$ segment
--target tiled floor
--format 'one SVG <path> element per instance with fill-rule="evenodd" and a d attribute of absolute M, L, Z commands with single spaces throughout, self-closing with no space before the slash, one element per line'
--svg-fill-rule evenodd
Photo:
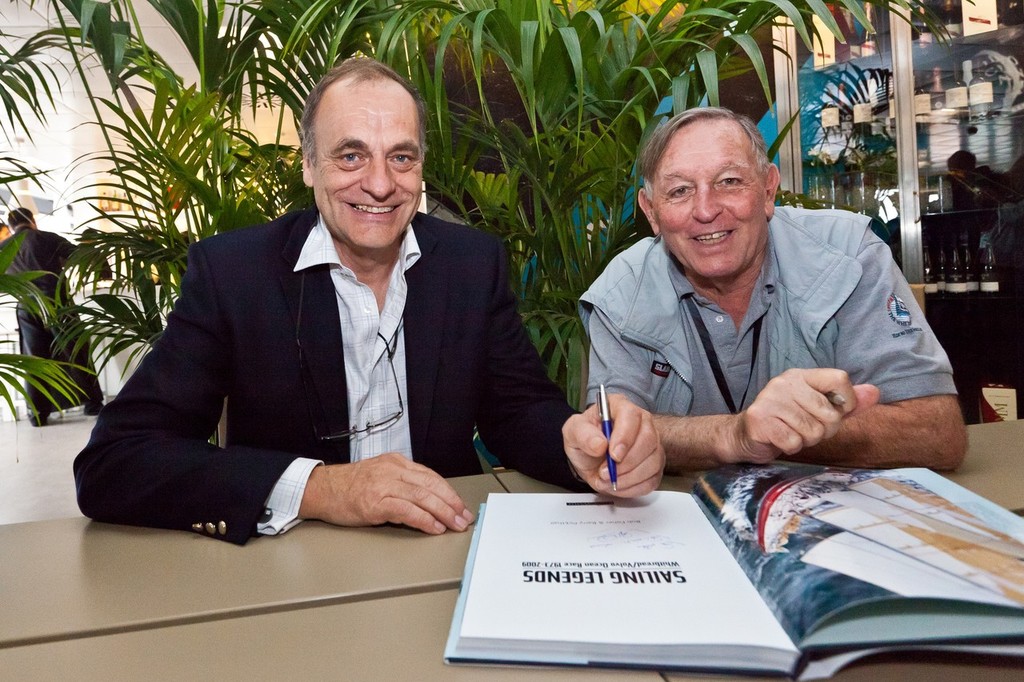
<path fill-rule="evenodd" d="M 13 422 L 9 421 L 0 422 L 0 524 L 5 524 L 77 516 L 81 515 L 76 503 L 72 464 L 75 457 L 88 440 L 96 418 L 83 415 L 80 407 L 61 414 L 53 413 L 46 427 L 33 428 L 28 421 Z"/>

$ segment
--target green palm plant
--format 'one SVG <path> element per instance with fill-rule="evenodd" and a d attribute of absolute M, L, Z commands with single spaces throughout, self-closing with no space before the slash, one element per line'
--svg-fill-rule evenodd
<path fill-rule="evenodd" d="M 632 166 L 641 139 L 659 119 L 654 113 L 666 98 L 672 111 L 719 100 L 721 82 L 752 70 L 770 102 L 769 75 L 754 35 L 786 20 L 810 46 L 814 16 L 839 37 L 829 6 L 817 0 L 766 2 L 737 0 L 643 3 L 632 0 L 366 0 L 148 1 L 181 40 L 199 76 L 189 84 L 146 44 L 132 0 L 59 0 L 60 27 L 40 35 L 39 40 L 60 38 L 79 74 L 95 59 L 110 81 L 110 94 L 91 93 L 96 120 L 109 141 L 100 157 L 111 170 L 108 179 L 91 183 L 93 204 L 112 192 L 124 198 L 119 212 L 101 211 L 75 266 L 87 274 L 111 263 L 116 277 L 111 293 L 95 294 L 80 314 L 79 343 L 95 333 L 106 338 L 110 349 L 144 351 L 158 335 L 178 289 L 188 244 L 210 234 L 259 222 L 312 200 L 301 182 L 300 153 L 288 135 L 314 82 L 340 58 L 359 53 L 374 56 L 410 76 L 428 102 L 428 152 L 424 171 L 429 193 L 464 221 L 501 236 L 510 251 L 512 279 L 528 329 L 552 375 L 575 400 L 585 383 L 586 336 L 574 309 L 579 296 L 613 256 L 646 232 L 632 201 L 640 185 Z M 255 110 L 268 107 L 277 114 L 275 139 L 259 142 L 247 130 L 246 118 Z M 883 0 L 873 5 L 908 18 L 919 0 Z M 838 4 L 869 26 L 860 0 L 841 0 Z"/>
<path fill-rule="evenodd" d="M 48 84 L 53 74 L 49 66 L 38 59 L 40 53 L 53 46 L 53 41 L 44 37 L 36 37 L 27 41 L 16 50 L 8 50 L 0 44 L 0 97 L 6 113 L 6 121 L 0 121 L 0 128 L 8 140 L 17 130 L 31 137 L 30 122 L 43 118 L 53 103 L 53 93 Z M 54 399 L 59 396 L 71 399 L 79 391 L 61 362 L 13 353 L 0 353 L 0 395 L 13 414 L 15 394 L 24 396 L 30 410 L 34 409 L 23 382 L 33 385 L 45 397 Z M 0 296 L 15 302 L 30 312 L 44 319 L 54 319 L 55 302 L 45 297 L 32 282 L 41 272 L 6 273 L 24 238 L 22 234 L 0 242 Z M 11 151 L 0 150 L 0 187 L 11 189 L 23 182 L 38 183 L 39 169 L 32 168 Z"/>
<path fill-rule="evenodd" d="M 817 16 L 835 33 L 839 31 L 827 7 L 819 2 L 750 2 L 746 0 L 646 3 L 656 8 L 646 12 L 626 0 L 595 0 L 588 2 L 500 0 L 414 0 L 403 4 L 382 31 L 376 56 L 409 73 L 429 102 L 431 148 L 424 173 L 428 184 L 464 220 L 502 236 L 510 252 L 512 277 L 526 325 L 551 374 L 574 400 L 585 387 L 586 334 L 576 312 L 576 301 L 611 258 L 646 232 L 632 202 L 640 184 L 632 166 L 643 137 L 660 119 L 653 114 L 666 97 L 674 113 L 704 102 L 719 104 L 720 83 L 738 74 L 754 71 L 770 103 L 768 72 L 754 35 L 781 20 L 789 21 L 809 46 L 813 32 L 811 18 Z M 869 24 L 860 2 L 842 2 L 862 22 Z M 877 4 L 905 8 L 904 2 Z"/>
<path fill-rule="evenodd" d="M 166 21 L 184 45 L 199 76 L 189 84 L 146 44 L 134 2 L 97 3 L 92 0 L 63 0 L 58 14 L 62 26 L 41 35 L 61 39 L 80 75 L 92 58 L 101 64 L 110 84 L 110 94 L 95 92 L 83 77 L 106 148 L 88 159 L 111 169 L 101 181 L 91 180 L 83 198 L 98 210 L 86 226 L 71 265 L 86 280 L 110 267 L 115 275 L 110 291 L 94 293 L 73 309 L 79 322 L 68 330 L 67 340 L 82 346 L 95 336 L 103 339 L 97 360 L 100 366 L 124 351 L 131 357 L 144 354 L 162 331 L 165 317 L 177 297 L 189 244 L 213 234 L 263 222 L 312 200 L 301 179 L 300 151 L 286 140 L 310 88 L 336 61 L 366 47 L 368 17 L 377 12 L 377 2 L 336 3 L 289 0 L 231 4 L 193 0 L 153 0 L 149 3 Z M 259 110 L 276 111 L 276 135 L 269 141 L 256 139 L 246 122 Z M 119 197 L 110 211 L 108 197 Z"/>

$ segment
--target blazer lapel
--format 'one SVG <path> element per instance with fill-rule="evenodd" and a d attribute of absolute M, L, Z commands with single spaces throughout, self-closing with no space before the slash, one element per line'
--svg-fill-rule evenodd
<path fill-rule="evenodd" d="M 289 266 L 288 271 L 281 275 L 281 283 L 296 334 L 297 352 L 300 345 L 303 363 L 302 376 L 295 378 L 301 384 L 317 433 L 321 436 L 342 431 L 348 428 L 347 393 L 341 328 L 335 293 L 328 266 L 317 266 L 297 272 L 292 271 L 311 225 L 302 219 L 297 224 L 282 254 Z M 336 454 L 335 461 L 348 461 L 348 441 L 342 439 L 333 450 Z"/>
<path fill-rule="evenodd" d="M 410 432 L 414 457 L 421 462 L 426 446 L 435 400 L 435 390 L 442 347 L 442 340 L 445 327 L 448 279 L 444 260 L 435 236 L 432 232 L 422 227 L 423 220 L 418 213 L 412 224 L 422 256 L 406 273 L 408 292 L 403 318 L 406 349 L 406 365 Z"/>

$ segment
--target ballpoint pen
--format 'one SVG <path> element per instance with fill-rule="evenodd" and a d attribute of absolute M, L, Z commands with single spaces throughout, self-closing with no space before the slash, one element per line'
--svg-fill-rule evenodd
<path fill-rule="evenodd" d="M 844 396 L 838 393 L 833 391 L 826 392 L 826 396 L 830 402 L 835 406 L 840 408 L 846 404 L 846 400 Z"/>
<path fill-rule="evenodd" d="M 604 434 L 610 443 L 606 454 L 606 458 L 611 486 L 613 491 L 617 491 L 617 475 L 616 464 L 611 456 L 610 449 L 611 448 L 610 441 L 612 433 L 612 423 L 605 386 L 601 384 L 598 391 L 599 413 Z"/>

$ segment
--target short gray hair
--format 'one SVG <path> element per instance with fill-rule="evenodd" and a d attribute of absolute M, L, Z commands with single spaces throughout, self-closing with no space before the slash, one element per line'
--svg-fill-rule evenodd
<path fill-rule="evenodd" d="M 739 125 L 750 141 L 755 163 L 760 173 L 767 173 L 770 164 L 764 139 L 756 125 L 749 117 L 721 107 L 701 107 L 687 110 L 659 124 L 642 145 L 637 162 L 637 170 L 644 183 L 644 189 L 649 195 L 651 183 L 667 147 L 675 133 L 693 123 L 703 121 L 731 121 Z"/>
<path fill-rule="evenodd" d="M 320 104 L 327 89 L 336 82 L 349 78 L 356 83 L 385 81 L 390 80 L 402 86 L 412 97 L 416 107 L 419 131 L 419 143 L 422 154 L 426 152 L 426 105 L 418 90 L 407 80 L 390 67 L 374 59 L 366 57 L 352 57 L 345 60 L 325 74 L 312 90 L 306 100 L 300 122 L 302 154 L 315 163 L 315 152 L 316 148 L 314 120 Z"/>

